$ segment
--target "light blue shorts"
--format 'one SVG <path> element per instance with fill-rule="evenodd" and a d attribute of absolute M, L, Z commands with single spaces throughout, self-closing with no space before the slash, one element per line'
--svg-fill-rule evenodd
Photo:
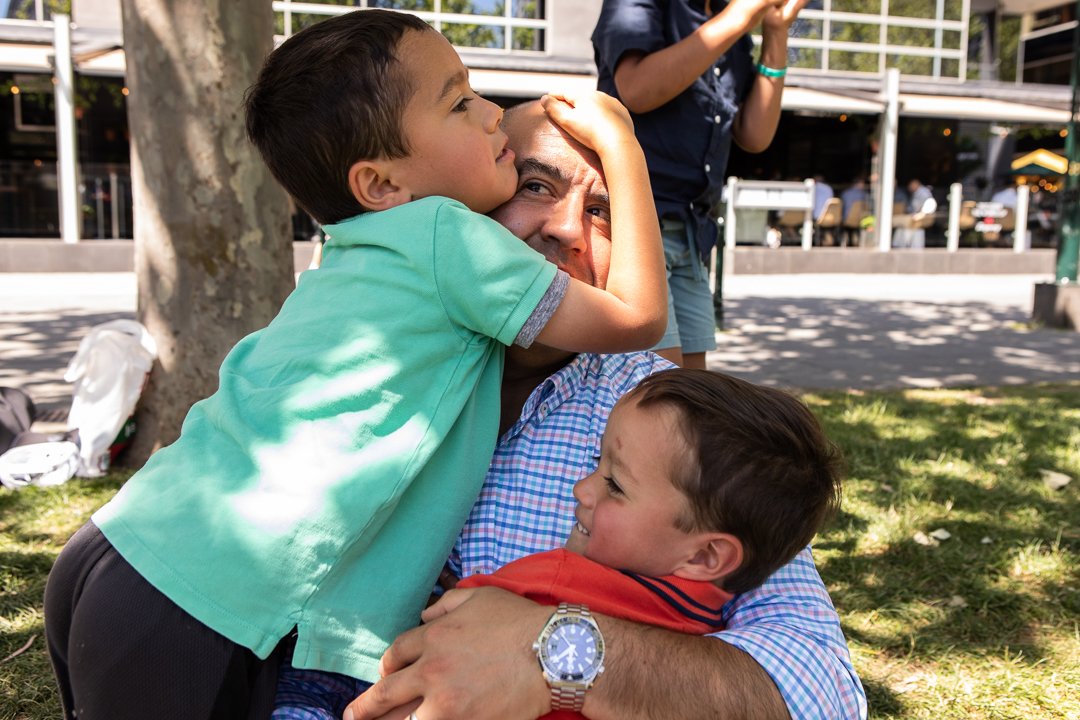
<path fill-rule="evenodd" d="M 653 349 L 658 350 L 680 346 L 684 354 L 699 353 L 717 349 L 715 336 L 716 326 L 712 293 L 710 289 L 708 268 L 698 253 L 691 228 L 682 222 L 661 218 L 661 226 L 668 282 L 668 323 L 665 335 Z"/>

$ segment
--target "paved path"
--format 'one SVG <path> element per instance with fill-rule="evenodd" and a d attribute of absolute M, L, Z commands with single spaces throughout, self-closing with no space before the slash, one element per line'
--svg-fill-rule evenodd
<path fill-rule="evenodd" d="M 1080 380 L 1080 333 L 1028 327 L 1035 282 L 1050 280 L 1042 276 L 764 275 L 725 278 L 726 331 L 718 334 L 719 349 L 709 356 L 710 366 L 757 382 L 795 388 L 882 388 L 1017 384 L 1061 380 Z M 82 336 L 93 326 L 114 318 L 134 316 L 135 276 L 122 274 L 0 274 L 0 385 L 13 385 L 28 390 L 42 409 L 64 409 L 70 404 L 71 387 L 61 377 Z"/>
<path fill-rule="evenodd" d="M 1039 276 L 776 275 L 728 277 L 724 281 L 726 331 L 718 335 L 719 350 L 709 356 L 709 365 L 760 383 L 800 388 L 888 388 L 1018 384 L 1062 380 L 1080 380 L 1080 332 L 1029 327 L 1035 283 L 1053 279 Z"/>

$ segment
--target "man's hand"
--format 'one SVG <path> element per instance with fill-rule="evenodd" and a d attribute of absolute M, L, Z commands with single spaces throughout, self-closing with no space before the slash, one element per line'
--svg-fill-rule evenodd
<path fill-rule="evenodd" d="M 449 591 L 440 601 L 423 612 L 425 624 L 401 634 L 384 655 L 379 668 L 383 678 L 350 705 L 344 717 L 356 720 L 375 720 L 384 716 L 401 717 L 414 707 L 418 717 L 425 720 L 535 718 L 550 711 L 550 695 L 537 664 L 532 646 L 552 610 L 494 587 Z"/>
<path fill-rule="evenodd" d="M 550 118 L 579 142 L 600 155 L 602 162 L 607 151 L 619 152 L 629 143 L 637 145 L 630 113 L 621 102 L 603 92 L 594 91 L 573 95 L 544 95 L 540 102 Z"/>

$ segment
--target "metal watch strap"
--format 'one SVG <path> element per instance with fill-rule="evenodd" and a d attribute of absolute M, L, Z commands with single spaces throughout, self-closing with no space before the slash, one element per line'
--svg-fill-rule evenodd
<path fill-rule="evenodd" d="M 552 711 L 563 710 L 580 713 L 583 708 L 585 697 L 585 688 L 580 687 L 558 686 L 552 685 L 550 689 L 551 695 L 551 707 Z M 574 613 L 589 617 L 590 613 L 587 606 L 562 602 L 557 606 L 556 614 L 563 615 Z"/>
<path fill-rule="evenodd" d="M 576 712 L 580 713 L 583 708 L 585 697 L 585 690 L 580 687 L 551 686 L 551 710 L 556 711 L 563 710 Z"/>

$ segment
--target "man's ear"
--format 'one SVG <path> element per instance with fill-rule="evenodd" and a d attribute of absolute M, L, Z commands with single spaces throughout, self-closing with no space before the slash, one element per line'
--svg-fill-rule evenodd
<path fill-rule="evenodd" d="M 349 186 L 353 195 L 362 206 L 370 210 L 385 210 L 405 203 L 412 199 L 408 190 L 393 183 L 389 176 L 393 163 L 385 160 L 359 160 L 350 167 L 348 175 Z"/>
<path fill-rule="evenodd" d="M 671 574 L 678 577 L 695 581 L 716 582 L 736 571 L 743 562 L 743 544 L 736 536 L 726 533 L 701 533 L 691 556 Z"/>

